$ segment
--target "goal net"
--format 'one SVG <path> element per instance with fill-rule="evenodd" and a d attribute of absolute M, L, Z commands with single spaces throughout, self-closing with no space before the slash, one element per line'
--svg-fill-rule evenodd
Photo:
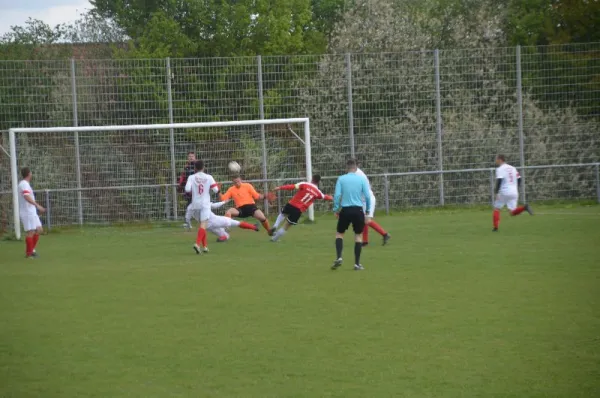
<path fill-rule="evenodd" d="M 187 204 L 179 184 L 190 153 L 205 161 L 207 171 L 227 189 L 230 178 L 227 163 L 235 159 L 242 167 L 242 177 L 253 184 L 260 193 L 271 190 L 277 185 L 308 180 L 312 174 L 309 118 L 304 118 L 168 124 L 34 128 L 15 128 L 9 130 L 14 224 L 15 236 L 20 239 L 20 222 L 18 210 L 18 185 L 21 167 L 29 167 L 33 172 L 32 183 L 37 201 L 49 210 L 40 218 L 47 227 L 80 224 L 106 224 L 182 220 Z M 282 191 L 274 202 L 262 202 L 258 205 L 268 213 L 276 213 L 289 197 Z M 313 220 L 313 208 L 308 211 L 308 218 Z"/>

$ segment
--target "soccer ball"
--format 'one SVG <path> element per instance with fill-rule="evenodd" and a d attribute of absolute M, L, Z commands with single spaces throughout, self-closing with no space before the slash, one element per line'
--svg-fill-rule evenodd
<path fill-rule="evenodd" d="M 233 174 L 236 174 L 240 172 L 241 170 L 241 166 L 235 161 L 231 161 L 230 163 L 229 161 L 228 167 L 229 171 Z"/>

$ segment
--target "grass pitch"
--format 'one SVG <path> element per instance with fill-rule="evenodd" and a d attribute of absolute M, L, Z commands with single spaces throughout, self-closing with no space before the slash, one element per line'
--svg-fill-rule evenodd
<path fill-rule="evenodd" d="M 377 219 L 394 236 L 389 246 L 380 247 L 380 238 L 372 231 L 372 245 L 363 251 L 364 272 L 351 271 L 352 247 L 350 236 L 346 239 L 345 265 L 335 272 L 328 269 L 334 258 L 334 218 L 322 216 L 315 225 L 296 226 L 277 244 L 268 243 L 266 233 L 234 230 L 232 241 L 224 244 L 211 243 L 209 255 L 196 256 L 192 249 L 194 235 L 175 228 L 105 228 L 65 231 L 41 237 L 39 245 L 40 260 L 24 260 L 22 242 L 0 242 L 0 397 L 498 397 L 600 397 L 600 206 L 568 208 L 537 208 L 539 215 L 510 218 L 504 213 L 499 234 L 491 232 L 491 211 L 467 210 L 407 214 Z"/>

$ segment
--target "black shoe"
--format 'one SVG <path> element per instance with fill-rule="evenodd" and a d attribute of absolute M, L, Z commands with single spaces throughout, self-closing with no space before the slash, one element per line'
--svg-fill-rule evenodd
<path fill-rule="evenodd" d="M 35 258 L 39 258 L 39 254 L 38 253 L 34 251 L 31 256 Z"/>
<path fill-rule="evenodd" d="M 196 254 L 200 255 L 201 253 L 201 248 L 196 244 L 194 244 L 193 247 L 194 251 L 195 249 Z"/>
<path fill-rule="evenodd" d="M 334 263 L 331 268 L 332 270 L 336 270 L 338 268 L 342 265 L 342 258 L 338 258 L 338 259 L 334 261 Z"/>
<path fill-rule="evenodd" d="M 369 242 L 362 242 L 362 247 L 365 247 L 369 245 Z"/>
<path fill-rule="evenodd" d="M 525 206 L 525 210 L 531 215 L 534 215 L 534 213 L 530 206 L 528 205 L 530 204 L 526 204 Z"/>
<path fill-rule="evenodd" d="M 276 228 L 271 228 L 269 231 L 268 235 L 271 236 L 273 236 L 276 230 Z M 256 224 L 257 226 L 258 228 L 258 224 Z"/>
<path fill-rule="evenodd" d="M 498 228 L 493 228 L 492 232 L 498 232 Z"/>
<path fill-rule="evenodd" d="M 391 238 L 392 237 L 388 234 L 387 234 L 383 236 L 383 245 L 385 246 Z"/>
<path fill-rule="evenodd" d="M 260 225 L 259 223 L 255 223 L 254 225 L 255 227 L 255 231 L 258 232 L 260 231 Z"/>

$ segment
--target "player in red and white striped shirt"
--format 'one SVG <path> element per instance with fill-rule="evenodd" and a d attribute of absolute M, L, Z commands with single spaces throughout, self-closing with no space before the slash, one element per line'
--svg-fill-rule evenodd
<path fill-rule="evenodd" d="M 320 175 L 313 175 L 311 183 L 303 182 L 296 184 L 285 185 L 275 188 L 276 191 L 281 190 L 299 190 L 294 196 L 283 208 L 270 232 L 273 235 L 271 241 L 276 242 L 281 238 L 292 225 L 296 225 L 301 216 L 313 203 L 317 199 L 333 201 L 333 196 L 323 194 L 319 189 L 318 185 L 321 179 Z M 277 230 L 279 226 L 285 219 L 285 224 Z"/>

